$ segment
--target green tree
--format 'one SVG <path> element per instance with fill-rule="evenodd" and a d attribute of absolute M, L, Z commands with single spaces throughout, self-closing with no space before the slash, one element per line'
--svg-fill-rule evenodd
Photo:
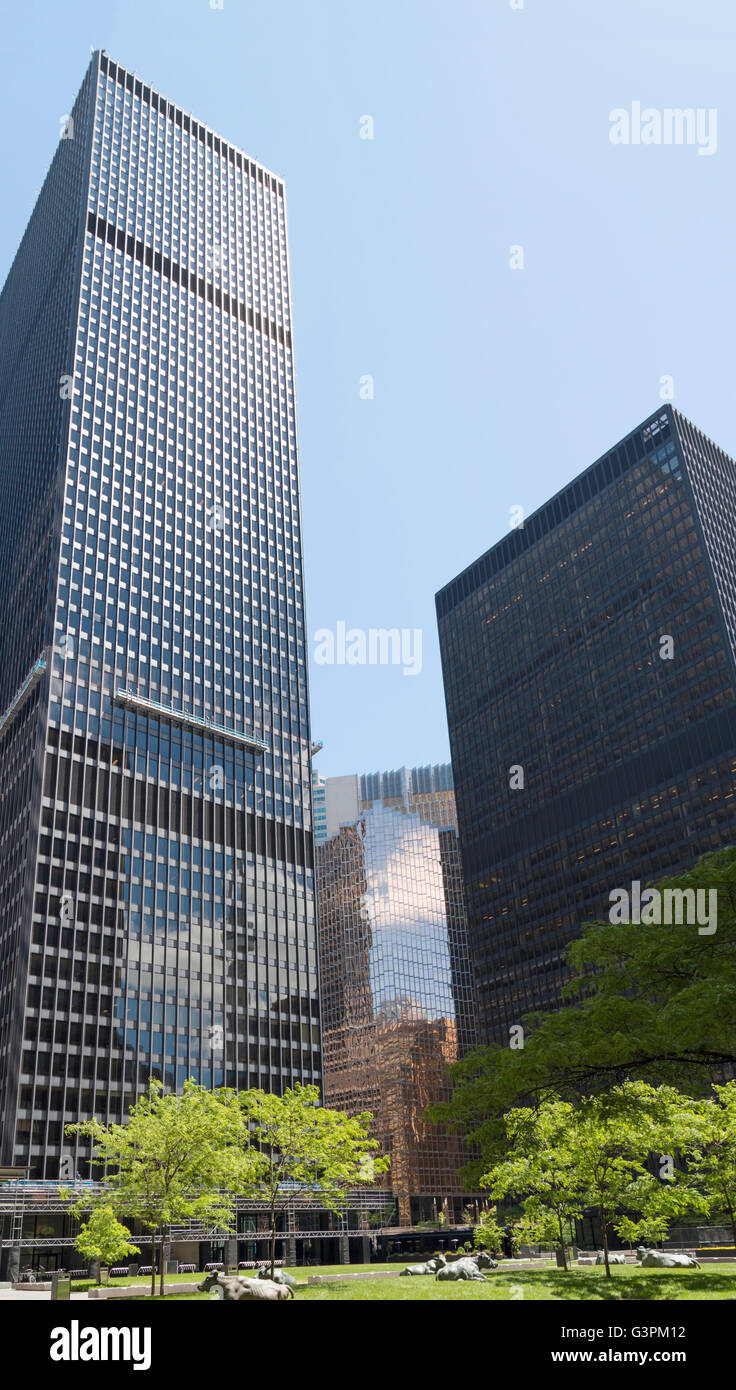
<path fill-rule="evenodd" d="M 600 1218 L 606 1275 L 611 1278 L 608 1237 L 611 1227 L 627 1238 L 651 1230 L 654 1220 L 668 1223 L 702 1204 L 702 1199 L 687 1180 L 679 1180 L 676 1172 L 665 1183 L 651 1174 L 645 1165 L 654 1153 L 673 1157 L 688 1141 L 693 1117 L 689 1101 L 671 1087 L 654 1087 L 639 1081 L 623 1083 L 604 1094 L 585 1097 L 576 1108 L 573 1144 L 575 1163 L 573 1183 L 585 1207 L 596 1207 Z"/>
<path fill-rule="evenodd" d="M 130 1242 L 130 1230 L 117 1220 L 112 1205 L 108 1203 L 94 1210 L 87 1222 L 82 1225 L 75 1243 L 76 1248 L 86 1261 L 98 1261 L 104 1265 L 111 1265 L 133 1254 L 140 1253 L 140 1248 Z M 98 1267 L 97 1283 L 100 1284 L 100 1272 Z"/>
<path fill-rule="evenodd" d="M 707 1198 L 709 1210 L 715 1214 L 727 1214 L 736 1246 L 736 1082 L 731 1081 L 724 1085 L 714 1085 L 712 1097 L 700 1102 L 695 1113 L 695 1134 L 692 1152 L 688 1159 L 688 1170 Z"/>
<path fill-rule="evenodd" d="M 451 1102 L 433 1107 L 433 1117 L 462 1131 L 478 1149 L 480 1159 L 468 1166 L 468 1180 L 475 1180 L 504 1150 L 506 1138 L 503 1116 L 510 1108 L 558 1095 L 569 1100 L 614 1086 L 628 1078 L 677 1086 L 694 1094 L 706 1094 L 716 1069 L 736 1065 L 736 846 L 703 857 L 691 871 L 663 881 L 658 887 L 680 892 L 717 892 L 717 930 L 702 934 L 696 925 L 615 925 L 608 921 L 594 923 L 566 950 L 571 979 L 565 991 L 569 1003 L 553 1013 L 533 1015 L 524 1021 L 528 1033 L 521 1048 L 496 1046 L 471 1052 L 453 1067 L 455 1087 Z"/>
<path fill-rule="evenodd" d="M 505 1115 L 508 1155 L 480 1178 L 481 1185 L 487 1187 L 495 1201 L 515 1197 L 523 1203 L 524 1233 L 531 1241 L 556 1244 L 561 1252 L 564 1270 L 568 1269 L 566 1247 L 569 1240 L 570 1223 L 581 1214 L 584 1206 L 576 1145 L 576 1113 L 572 1104 L 558 1100 L 549 1100 L 538 1107 L 512 1110 Z"/>
<path fill-rule="evenodd" d="M 544 1247 L 551 1247 L 560 1252 L 565 1271 L 569 1273 L 569 1266 L 567 1262 L 567 1249 L 574 1237 L 574 1228 L 564 1220 L 561 1223 L 559 1217 L 545 1205 L 533 1199 L 525 1203 L 524 1214 L 517 1227 L 517 1233 L 519 1241 Z"/>
<path fill-rule="evenodd" d="M 612 1223 L 619 1236 L 633 1246 L 642 1243 L 649 1245 L 665 1240 L 672 1224 L 686 1214 L 706 1213 L 708 1209 L 708 1199 L 696 1186 L 690 1174 L 686 1172 L 677 1172 L 668 1180 L 655 1179 L 650 1173 L 635 1182 L 625 1199 L 631 1211 L 616 1216 Z"/>
<path fill-rule="evenodd" d="M 240 1093 L 240 1103 L 253 1139 L 258 1145 L 265 1161 L 259 1184 L 269 1206 L 271 1274 L 274 1273 L 277 1219 L 294 1195 L 294 1184 L 302 1195 L 319 1201 L 320 1206 L 337 1212 L 344 1204 L 346 1189 L 372 1180 L 388 1167 L 388 1159 L 373 1156 L 377 1141 L 369 1137 L 370 1113 L 366 1112 L 355 1117 L 321 1106 L 318 1087 L 298 1084 L 279 1096 L 256 1089 Z"/>
<path fill-rule="evenodd" d="M 482 1212 L 479 1222 L 474 1228 L 473 1236 L 475 1248 L 489 1251 L 491 1255 L 495 1256 L 501 1252 L 503 1247 L 504 1230 L 498 1220 L 496 1206 L 488 1208 Z"/>
<path fill-rule="evenodd" d="M 593 1206 L 600 1217 L 606 1271 L 609 1278 L 609 1230 L 614 1229 L 628 1241 L 662 1239 L 672 1222 L 688 1212 L 707 1210 L 707 1203 L 692 1174 L 676 1167 L 675 1155 L 691 1151 L 699 1129 L 697 1104 L 670 1087 L 653 1087 L 641 1082 L 626 1082 L 606 1093 L 571 1102 L 550 1099 L 534 1107 L 515 1109 L 505 1115 L 506 1153 L 480 1180 L 495 1199 L 516 1199 L 523 1207 L 522 1233 L 531 1240 L 558 1245 L 567 1270 L 566 1246 L 573 1221 Z M 660 1176 L 654 1176 L 647 1167 L 658 1155 Z"/>
<path fill-rule="evenodd" d="M 127 1124 L 105 1126 L 96 1119 L 68 1126 L 66 1133 L 83 1135 L 92 1141 L 93 1156 L 90 1161 L 105 1166 L 107 1188 L 99 1204 L 110 1204 L 116 1213 L 135 1218 L 152 1234 L 152 1296 L 155 1292 L 156 1249 L 158 1245 L 160 1276 L 159 1294 L 164 1294 L 165 1274 L 163 1251 L 167 1228 L 174 1222 L 201 1221 L 220 1230 L 232 1229 L 232 1192 L 251 1188 L 264 1164 L 250 1145 L 237 1095 L 231 1091 L 213 1092 L 189 1080 L 180 1094 L 164 1095 L 160 1083 L 151 1080 L 148 1091 L 132 1106 Z M 84 1208 L 84 1198 L 75 1208 L 78 1213 Z"/>

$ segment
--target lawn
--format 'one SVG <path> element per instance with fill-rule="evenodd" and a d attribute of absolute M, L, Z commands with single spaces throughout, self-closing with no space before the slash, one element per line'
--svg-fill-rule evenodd
<path fill-rule="evenodd" d="M 325 1299 L 411 1301 L 462 1299 L 474 1301 L 525 1300 L 586 1301 L 633 1299 L 702 1300 L 734 1298 L 736 1294 L 736 1262 L 728 1265 L 691 1270 L 663 1271 L 633 1267 L 612 1269 L 612 1279 L 606 1280 L 604 1268 L 593 1267 L 573 1268 L 568 1274 L 557 1269 L 491 1272 L 486 1283 L 464 1282 L 460 1283 L 438 1282 L 433 1277 L 401 1278 L 394 1280 L 351 1280 L 349 1284 L 313 1286 L 297 1291 L 296 1298 L 321 1301 Z"/>
<path fill-rule="evenodd" d="M 309 1275 L 343 1274 L 347 1269 L 357 1272 L 367 1267 L 362 1265 L 350 1266 L 336 1264 L 316 1267 L 289 1267 L 288 1271 L 300 1282 L 305 1282 Z M 150 1275 L 130 1277 L 125 1276 L 110 1278 L 108 1287 L 137 1285 L 150 1286 L 151 1279 Z M 192 1273 L 167 1274 L 165 1280 L 166 1287 L 179 1283 L 201 1282 L 205 1276 L 202 1272 Z M 72 1292 L 82 1292 L 99 1287 L 94 1279 L 86 1278 L 72 1281 Z M 370 1264 L 370 1270 L 395 1270 L 403 1266 L 395 1262 Z M 241 1275 L 252 1277 L 257 1272 L 252 1269 L 238 1271 Z M 158 1288 L 159 1275 L 157 1274 L 156 1283 Z"/>
<path fill-rule="evenodd" d="M 438 1282 L 432 1277 L 377 1279 L 351 1279 L 344 1282 L 298 1287 L 294 1301 L 430 1301 L 434 1300 L 497 1301 L 519 1300 L 532 1301 L 613 1301 L 637 1299 L 670 1301 L 736 1299 L 736 1261 L 725 1265 L 704 1267 L 699 1270 L 661 1270 L 633 1267 L 613 1267 L 611 1280 L 606 1280 L 604 1268 L 593 1267 L 573 1268 L 569 1273 L 553 1268 L 530 1270 L 500 1270 L 489 1274 L 487 1282 Z M 358 1272 L 366 1267 L 331 1266 L 314 1269 L 295 1268 L 291 1271 L 300 1282 L 309 1274 Z M 172 1294 L 168 1295 L 175 1301 L 210 1299 L 212 1294 Z M 179 1276 L 180 1280 L 191 1280 L 193 1276 Z M 371 1266 L 371 1268 L 395 1268 L 395 1266 Z"/>
<path fill-rule="evenodd" d="M 120 1286 L 130 1286 L 136 1284 L 150 1287 L 151 1275 L 139 1276 L 134 1277 L 122 1276 L 109 1279 L 107 1287 Z M 204 1274 L 193 1274 L 167 1274 L 165 1282 L 167 1287 L 171 1284 L 180 1283 L 190 1283 L 204 1278 Z M 71 1288 L 73 1292 L 82 1292 L 99 1287 L 95 1279 L 88 1278 L 72 1281 Z M 157 1288 L 159 1277 L 157 1273 L 156 1280 Z"/>

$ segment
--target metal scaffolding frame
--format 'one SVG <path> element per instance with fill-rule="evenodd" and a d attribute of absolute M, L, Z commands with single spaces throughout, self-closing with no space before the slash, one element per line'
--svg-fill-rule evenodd
<path fill-rule="evenodd" d="M 385 1189 L 359 1189 L 346 1192 L 343 1208 L 336 1212 L 321 1204 L 318 1197 L 299 1190 L 296 1184 L 278 1213 L 285 1219 L 285 1229 L 277 1231 L 277 1240 L 290 1242 L 302 1239 L 364 1237 L 383 1228 L 367 1224 L 370 1214 L 379 1213 L 389 1219 L 394 1209 L 393 1193 Z M 0 1241 L 0 1247 L 17 1249 L 73 1247 L 77 1235 L 32 1237 L 23 1236 L 23 1222 L 27 1217 L 70 1215 L 70 1207 L 89 1199 L 90 1208 L 113 1189 L 102 1183 L 78 1182 L 66 1184 L 27 1181 L 0 1183 L 0 1217 L 8 1218 L 9 1234 Z M 252 1242 L 270 1239 L 270 1229 L 237 1231 L 238 1217 L 245 1215 L 268 1217 L 270 1207 L 266 1201 L 251 1197 L 236 1197 L 232 1202 L 233 1230 L 225 1230 L 200 1222 L 171 1225 L 166 1242 L 233 1240 Z M 335 1226 L 322 1221 L 318 1227 L 300 1230 L 298 1219 L 304 1213 L 318 1213 L 334 1220 Z M 348 1215 L 355 1213 L 364 1224 L 348 1225 Z M 135 1213 L 130 1211 L 130 1219 L 135 1219 Z"/>

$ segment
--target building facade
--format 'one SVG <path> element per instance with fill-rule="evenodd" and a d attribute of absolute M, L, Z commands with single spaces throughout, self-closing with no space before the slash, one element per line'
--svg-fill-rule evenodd
<path fill-rule="evenodd" d="M 313 835 L 315 845 L 323 842 L 327 837 L 326 808 L 325 799 L 325 780 L 315 768 L 312 772 L 312 793 Z"/>
<path fill-rule="evenodd" d="M 608 917 L 610 891 L 686 869 L 702 854 L 733 842 L 736 773 L 736 465 L 727 455 L 669 405 L 634 431 L 437 594 L 437 610 L 481 1035 L 508 1044 L 509 1032 L 529 1011 L 556 1007 L 566 975 L 561 953 L 586 921 Z"/>
<path fill-rule="evenodd" d="M 316 851 L 323 1030 L 325 1103 L 350 1112 L 372 1111 L 374 1133 L 392 1165 L 381 1181 L 393 1191 L 396 1204 L 395 1224 L 403 1227 L 444 1214 L 448 1222 L 460 1221 L 464 1190 L 460 1170 L 468 1159 L 457 1138 L 429 1121 L 425 1108 L 450 1096 L 448 1068 L 474 1042 L 475 1030 L 460 863 L 450 767 L 443 766 L 335 779 L 339 812 L 349 814 Z M 351 809 L 348 782 L 352 784 L 356 801 Z M 325 779 L 328 808 L 331 780 Z"/>
<path fill-rule="evenodd" d="M 73 1176 L 89 1154 L 64 1137 L 64 1124 L 91 1116 L 118 1122 L 152 1075 L 172 1090 L 186 1080 L 280 1090 L 294 1081 L 321 1082 L 302 558 L 285 199 L 279 179 L 100 51 L 93 56 L 0 299 L 1 546 L 0 783 L 0 1161 L 28 1167 L 33 1178 Z"/>

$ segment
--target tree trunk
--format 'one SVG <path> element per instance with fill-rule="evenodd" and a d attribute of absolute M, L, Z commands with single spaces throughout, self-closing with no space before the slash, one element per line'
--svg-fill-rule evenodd
<path fill-rule="evenodd" d="M 560 1238 L 560 1246 L 562 1254 L 563 1270 L 568 1273 L 568 1268 L 565 1243 L 565 1240 L 561 1215 L 558 1212 L 558 1223 Z"/>
<path fill-rule="evenodd" d="M 727 1202 L 727 1209 L 731 1226 L 734 1245 L 736 1246 L 736 1212 L 731 1204 Z"/>
<path fill-rule="evenodd" d="M 151 1297 L 155 1297 L 156 1279 L 156 1242 L 155 1233 L 152 1232 L 151 1243 Z"/>
<path fill-rule="evenodd" d="M 160 1273 L 159 1296 L 164 1296 L 165 1282 L 165 1254 L 164 1247 L 165 1237 L 164 1228 L 161 1228 L 159 1245 L 160 1251 Z"/>
<path fill-rule="evenodd" d="M 599 1211 L 602 1227 L 602 1234 L 604 1254 L 606 1278 L 612 1278 L 609 1260 L 609 1256 L 607 1230 L 607 1221 L 605 1212 L 599 1206 Z"/>
<path fill-rule="evenodd" d="M 277 1189 L 276 1177 L 274 1166 L 274 1148 L 272 1142 L 269 1151 L 269 1167 L 270 1201 L 271 1231 L 270 1249 L 271 1279 L 273 1279 L 275 1271 L 276 1217 Z"/>

